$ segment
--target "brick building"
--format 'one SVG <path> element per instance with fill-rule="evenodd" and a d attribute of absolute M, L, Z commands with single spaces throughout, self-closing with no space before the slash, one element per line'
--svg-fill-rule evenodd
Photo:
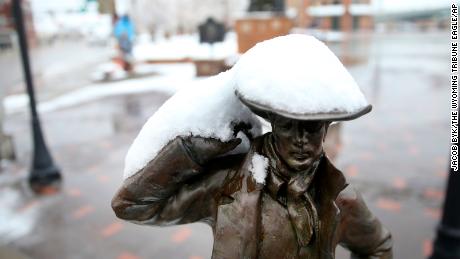
<path fill-rule="evenodd" d="M 12 0 L 0 0 L 0 47 L 3 48 L 11 47 L 13 43 L 13 39 L 12 38 L 15 33 L 14 26 L 14 20 L 11 8 L 12 8 Z M 29 41 L 29 46 L 33 47 L 37 44 L 36 38 L 35 29 L 34 31 L 32 12 L 30 4 L 28 0 L 22 0 L 22 8 L 26 26 L 27 34 Z"/>
<path fill-rule="evenodd" d="M 295 11 L 297 18 L 296 20 L 297 26 L 304 28 L 316 28 L 328 30 L 343 31 L 365 30 L 369 30 L 373 28 L 373 8 L 371 0 L 286 0 L 288 8 Z"/>

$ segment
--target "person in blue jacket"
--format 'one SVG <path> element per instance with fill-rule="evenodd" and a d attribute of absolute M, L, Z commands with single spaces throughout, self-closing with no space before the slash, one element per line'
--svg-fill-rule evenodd
<path fill-rule="evenodd" d="M 122 15 L 118 20 L 115 25 L 114 34 L 118 42 L 119 48 L 120 49 L 123 62 L 123 67 L 126 71 L 130 71 L 132 67 L 132 54 L 133 44 L 135 36 L 135 31 L 134 26 L 130 19 L 128 15 Z"/>

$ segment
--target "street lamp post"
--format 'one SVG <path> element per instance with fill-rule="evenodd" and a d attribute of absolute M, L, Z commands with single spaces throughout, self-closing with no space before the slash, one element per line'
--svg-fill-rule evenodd
<path fill-rule="evenodd" d="M 454 172 L 451 170 L 449 177 L 444 205 L 442 220 L 438 228 L 437 235 L 434 245 L 433 253 L 430 259 L 455 259 L 460 258 L 460 187 L 460 172 Z"/>
<path fill-rule="evenodd" d="M 450 170 L 444 204 L 443 207 L 443 213 L 441 221 L 438 227 L 436 239 L 434 243 L 432 256 L 428 259 L 455 259 L 460 258 L 460 185 L 460 172 L 456 172 L 451 168 Z M 458 152 L 459 145 L 455 144 Z M 457 112 L 460 112 L 460 108 L 457 108 Z"/>
<path fill-rule="evenodd" d="M 27 39 L 22 10 L 21 0 L 13 0 L 12 3 L 13 15 L 15 20 L 15 24 L 18 37 L 24 75 L 25 78 L 31 113 L 31 120 L 33 136 L 33 158 L 31 171 L 29 177 L 29 182 L 33 191 L 40 194 L 54 192 L 59 188 L 61 180 L 60 170 L 54 165 L 53 160 L 48 150 L 43 136 L 37 111 L 33 85 L 33 81 L 30 66 L 28 51 Z"/>

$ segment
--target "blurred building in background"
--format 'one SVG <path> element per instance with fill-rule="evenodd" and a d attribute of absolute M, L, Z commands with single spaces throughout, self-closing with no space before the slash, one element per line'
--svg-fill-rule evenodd
<path fill-rule="evenodd" d="M 6 0 L 1 0 L 0 3 L 0 48 L 2 49 L 7 48 L 12 46 L 12 42 L 11 36 L 13 28 L 12 24 L 12 20 L 10 2 Z"/>
<path fill-rule="evenodd" d="M 115 0 L 116 12 L 119 14 L 129 14 L 133 19 L 139 33 L 148 33 L 152 35 L 157 33 L 170 35 L 196 32 L 199 25 L 208 18 L 212 17 L 217 21 L 224 22 L 227 27 L 232 26 L 233 21 L 246 10 L 248 0 L 150 0 Z M 98 2 L 109 2 L 112 0 L 101 0 Z"/>
<path fill-rule="evenodd" d="M 373 5 L 371 0 L 288 0 L 287 2 L 289 7 L 297 13 L 297 25 L 302 28 L 315 28 L 327 30 L 342 31 L 367 30 L 372 29 L 374 24 L 373 20 L 374 10 Z"/>
<path fill-rule="evenodd" d="M 285 6 L 285 1 L 273 0 L 251 0 L 248 9 L 248 13 L 238 18 L 235 22 L 235 26 L 234 28 L 238 37 L 238 53 L 244 53 L 259 42 L 270 39 L 275 37 L 289 34 L 293 26 L 293 19 L 287 14 Z"/>
<path fill-rule="evenodd" d="M 409 31 L 418 30 L 422 31 L 431 30 L 448 30 L 450 18 L 450 7 L 445 5 L 443 6 L 432 6 L 428 8 L 407 9 L 397 10 L 382 10 L 380 14 L 377 18 L 377 21 L 383 26 L 385 30 L 394 31 Z"/>
<path fill-rule="evenodd" d="M 105 42 L 111 36 L 112 30 L 112 18 L 110 14 L 100 13 L 98 9 L 99 5 L 96 0 L 70 0 L 66 1 L 50 0 L 45 1 L 41 0 L 30 0 L 31 11 L 34 15 L 32 24 L 36 29 L 37 36 L 40 43 L 49 44 L 58 39 L 67 39 L 86 38 L 92 43 Z"/>
<path fill-rule="evenodd" d="M 14 21 L 11 10 L 11 0 L 0 0 L 0 49 L 10 48 L 14 45 L 15 37 L 14 25 Z M 33 11 L 31 8 L 30 2 L 27 0 L 23 0 L 22 4 L 24 12 L 24 16 L 26 20 L 26 25 L 27 35 L 29 38 L 29 45 L 33 47 L 36 45 L 36 35 L 35 28 L 33 24 Z"/>
<path fill-rule="evenodd" d="M 248 17 L 248 12 L 251 4 L 251 0 L 69 0 L 65 1 L 51 0 L 24 0 L 24 7 L 32 45 L 37 38 L 39 43 L 52 43 L 59 38 L 84 38 L 91 42 L 98 43 L 106 43 L 112 33 L 112 28 L 117 16 L 124 14 L 128 14 L 134 22 L 138 35 L 163 36 L 196 33 L 199 25 L 210 17 L 225 24 L 226 28 L 239 30 L 236 25 L 237 21 Z M 418 30 L 447 29 L 449 19 L 449 7 L 441 1 L 416 0 L 401 1 L 379 0 L 284 0 L 282 16 L 286 18 L 281 23 L 283 29 L 292 27 L 308 30 L 316 30 L 342 32 L 369 31 L 376 29 L 390 30 Z M 7 47 L 12 45 L 12 19 L 10 14 L 10 0 L 0 0 L 0 47 Z M 264 26 L 259 26 L 260 31 L 264 31 Z M 253 17 L 261 15 L 251 12 Z M 274 23 L 276 28 L 280 23 Z"/>

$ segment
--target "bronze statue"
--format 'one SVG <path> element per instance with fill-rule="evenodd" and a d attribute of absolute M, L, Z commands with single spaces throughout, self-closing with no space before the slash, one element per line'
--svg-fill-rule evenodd
<path fill-rule="evenodd" d="M 202 222 L 212 227 L 214 236 L 213 258 L 323 258 L 330 259 L 335 258 L 335 248 L 339 244 L 350 250 L 353 258 L 392 258 L 392 244 L 391 235 L 368 209 L 359 193 L 348 184 L 342 172 L 333 166 L 323 151 L 323 142 L 331 122 L 355 119 L 369 112 L 372 106 L 368 105 L 353 112 L 303 113 L 290 112 L 271 105 L 252 100 L 237 89 L 235 93 L 241 101 L 255 113 L 271 123 L 272 131 L 252 139 L 247 130 L 247 125 L 236 125 L 237 129 L 245 132 L 251 140 L 250 150 L 245 154 L 227 155 L 242 141 L 237 138 L 224 142 L 217 139 L 194 136 L 178 136 L 168 144 L 139 172 L 126 179 L 111 203 L 118 218 L 141 224 L 161 226 Z M 261 181 L 254 178 L 254 160 L 260 156 L 266 163 L 266 177 Z"/>

